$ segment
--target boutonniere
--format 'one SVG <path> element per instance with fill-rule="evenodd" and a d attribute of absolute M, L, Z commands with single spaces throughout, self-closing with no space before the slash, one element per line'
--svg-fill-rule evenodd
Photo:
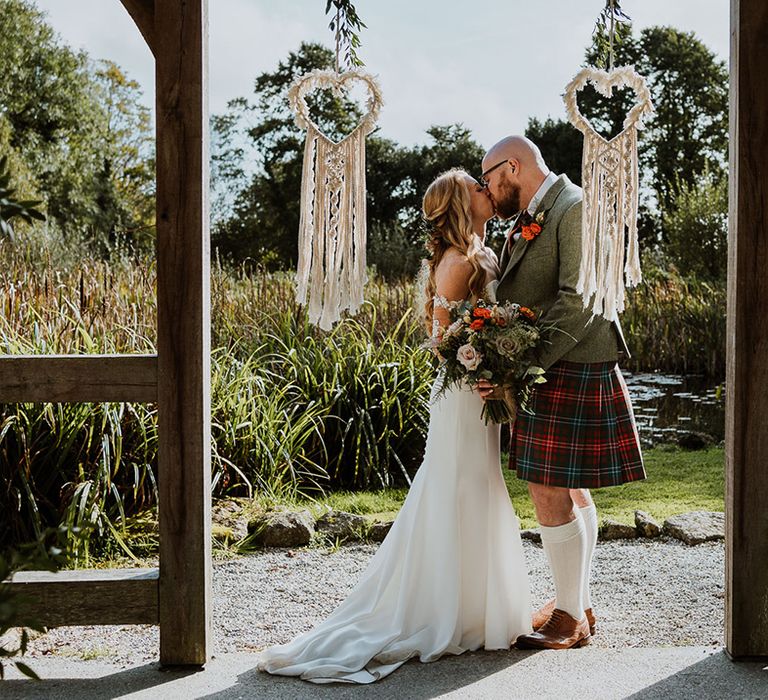
<path fill-rule="evenodd" d="M 537 213 L 535 217 L 531 217 L 530 222 L 523 225 L 521 231 L 521 235 L 525 240 L 530 241 L 540 234 L 545 223 L 548 210 Z"/>

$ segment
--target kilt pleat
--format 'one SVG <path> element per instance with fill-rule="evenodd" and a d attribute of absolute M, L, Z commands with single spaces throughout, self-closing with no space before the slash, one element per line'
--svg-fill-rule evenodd
<path fill-rule="evenodd" d="M 646 478 L 638 434 L 626 383 L 616 362 L 582 364 L 562 361 L 552 366 L 546 373 L 547 382 L 536 386 L 526 411 L 521 411 L 511 428 L 509 465 L 522 480 L 545 485 L 572 488 L 597 488 L 617 485 Z"/>

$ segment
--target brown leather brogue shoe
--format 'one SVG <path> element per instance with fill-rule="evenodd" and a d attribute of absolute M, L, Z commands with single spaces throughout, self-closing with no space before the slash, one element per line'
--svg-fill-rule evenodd
<path fill-rule="evenodd" d="M 518 637 L 516 641 L 517 647 L 523 649 L 566 649 L 585 646 L 592 641 L 586 616 L 578 621 L 565 611 L 555 608 L 547 621 L 538 631 Z"/>
<path fill-rule="evenodd" d="M 534 631 L 536 631 L 542 627 L 549 619 L 556 606 L 556 599 L 552 598 L 543 606 L 533 613 L 532 618 L 532 626 Z"/>
<path fill-rule="evenodd" d="M 532 626 L 534 631 L 540 629 L 548 620 L 555 608 L 556 603 L 556 599 L 553 598 L 532 614 Z M 594 635 L 596 630 L 596 619 L 592 608 L 587 608 L 585 613 L 590 629 L 590 635 Z"/>
<path fill-rule="evenodd" d="M 595 634 L 596 626 L 596 618 L 594 614 L 592 607 L 585 609 L 585 614 L 589 627 L 591 637 Z"/>

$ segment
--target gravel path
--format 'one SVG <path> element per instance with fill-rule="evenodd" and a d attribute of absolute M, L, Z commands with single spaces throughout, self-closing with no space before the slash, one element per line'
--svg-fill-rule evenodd
<path fill-rule="evenodd" d="M 724 543 L 718 542 L 689 547 L 675 541 L 640 541 L 599 542 L 594 560 L 592 597 L 599 624 L 594 645 L 608 648 L 674 646 L 718 646 L 722 645 L 724 605 Z M 354 545 L 334 551 L 319 549 L 273 550 L 213 563 L 214 652 L 255 652 L 269 644 L 284 642 L 322 620 L 346 595 L 376 549 L 376 545 Z M 30 656 L 53 654 L 79 659 L 102 659 L 125 664 L 158 660 L 159 631 L 150 626 L 58 628 L 31 643 Z M 544 602 L 554 591 L 541 545 L 523 542 L 531 579 L 535 605 Z"/>

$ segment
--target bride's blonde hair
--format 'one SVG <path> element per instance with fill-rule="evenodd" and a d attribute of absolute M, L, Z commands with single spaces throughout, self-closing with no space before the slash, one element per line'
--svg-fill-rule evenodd
<path fill-rule="evenodd" d="M 470 193 L 467 183 L 467 173 L 463 169 L 454 168 L 438 176 L 429 186 L 424 194 L 422 210 L 424 217 L 430 225 L 430 230 L 427 236 L 426 247 L 431 255 L 424 262 L 427 268 L 424 313 L 427 330 L 431 333 L 433 314 L 433 298 L 436 294 L 435 271 L 447 250 L 451 247 L 457 248 L 469 261 L 473 269 L 469 282 L 469 290 L 474 297 L 482 297 L 485 280 L 485 272 L 476 255 L 481 248 L 472 226 Z"/>

